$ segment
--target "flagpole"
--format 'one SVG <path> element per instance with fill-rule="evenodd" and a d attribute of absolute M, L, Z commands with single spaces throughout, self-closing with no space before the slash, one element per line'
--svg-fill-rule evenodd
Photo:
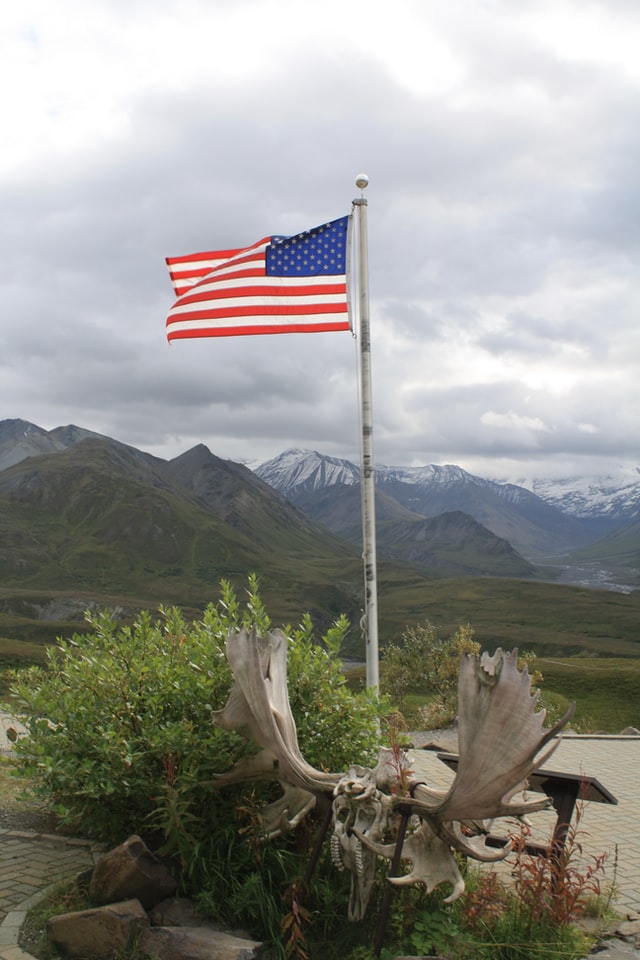
<path fill-rule="evenodd" d="M 375 480 L 374 476 L 370 322 L 369 317 L 367 203 L 363 194 L 352 202 L 357 213 L 358 272 L 360 365 L 361 437 L 361 487 L 365 609 L 362 623 L 365 639 L 366 663 L 366 687 L 379 688 L 379 678 L 376 539 L 375 516 Z M 369 181 L 365 174 L 359 174 L 355 181 L 357 187 L 363 192 Z"/>

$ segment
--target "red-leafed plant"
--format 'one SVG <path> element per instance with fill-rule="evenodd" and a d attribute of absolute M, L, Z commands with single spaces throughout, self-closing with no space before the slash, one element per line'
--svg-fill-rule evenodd
<path fill-rule="evenodd" d="M 526 853 L 526 842 L 531 830 L 523 825 L 520 835 L 515 839 L 517 854 L 513 873 L 516 893 L 523 909 L 534 923 L 544 919 L 555 927 L 565 927 L 574 922 L 583 912 L 589 899 L 600 896 L 601 884 L 607 853 L 586 856 L 580 836 L 584 835 L 581 824 L 585 804 L 580 802 L 576 805 L 575 822 L 568 826 L 564 845 L 556 847 L 546 856 L 533 856 Z"/>

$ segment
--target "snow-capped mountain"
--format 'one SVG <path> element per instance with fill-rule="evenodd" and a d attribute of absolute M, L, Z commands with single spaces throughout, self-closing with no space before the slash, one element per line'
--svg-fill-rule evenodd
<path fill-rule="evenodd" d="M 376 466 L 376 483 L 386 488 L 396 483 L 417 488 L 453 488 L 471 486 L 491 491 L 506 503 L 532 504 L 538 499 L 572 517 L 599 522 L 600 528 L 606 531 L 640 518 L 640 467 L 603 477 L 571 477 L 559 480 L 537 479 L 521 479 L 510 482 L 482 478 L 469 473 L 459 466 L 430 464 L 418 467 Z M 289 449 L 273 459 L 253 467 L 257 475 L 286 496 L 291 492 L 322 490 L 332 486 L 359 484 L 359 467 L 346 460 L 325 456 L 315 451 L 300 449 Z"/>
<path fill-rule="evenodd" d="M 322 490 L 332 486 L 345 485 L 357 485 L 360 481 L 360 468 L 350 461 L 324 455 L 314 450 L 291 448 L 272 459 L 252 467 L 259 477 L 283 493 L 294 490 Z M 376 482 L 385 484 L 397 482 L 418 487 L 435 485 L 446 486 L 471 482 L 490 488 L 501 486 L 493 481 L 473 476 L 458 465 L 430 465 L 411 467 L 379 465 L 375 468 Z M 511 484 L 503 484 L 507 496 L 516 499 L 520 490 L 525 497 L 530 496 L 530 491 Z"/>
<path fill-rule="evenodd" d="M 253 467 L 254 471 L 259 477 L 284 495 L 296 489 L 308 491 L 339 485 L 349 486 L 358 484 L 360 480 L 359 468 L 349 461 L 326 456 L 311 450 L 293 448 L 285 451 L 277 457 Z"/>
<path fill-rule="evenodd" d="M 569 516 L 560 509 L 525 488 L 512 484 L 502 484 L 472 475 L 457 465 L 431 465 L 420 467 L 378 466 L 375 475 L 376 491 L 419 517 L 434 517 L 450 511 L 463 511 L 497 536 L 507 540 L 527 558 L 562 552 L 582 546 L 612 529 L 607 525 L 594 528 L 592 522 Z M 346 533 L 345 523 L 350 513 L 340 504 L 347 491 L 359 482 L 359 468 L 349 461 L 326 457 L 315 451 L 289 450 L 255 468 L 257 475 L 276 489 L 298 507 L 336 532 Z"/>
<path fill-rule="evenodd" d="M 622 523 L 628 523 L 640 517 L 640 467 L 634 470 L 622 472 L 614 476 L 583 478 L 570 478 L 559 480 L 535 480 L 522 484 L 528 487 L 539 496 L 573 516 L 586 518 L 603 517 Z"/>

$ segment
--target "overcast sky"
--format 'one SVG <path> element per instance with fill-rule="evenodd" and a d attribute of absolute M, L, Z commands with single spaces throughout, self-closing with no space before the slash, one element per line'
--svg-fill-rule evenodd
<path fill-rule="evenodd" d="M 357 461 L 359 440 L 356 346 L 348 332 L 166 342 L 165 319 L 174 299 L 164 261 L 165 256 L 249 244 L 268 234 L 293 234 L 350 212 L 358 172 L 369 174 L 368 203 L 375 458 L 381 464 L 455 463 L 483 476 L 507 478 L 605 474 L 640 464 L 640 4 L 635 0 L 315 0 L 26 0 L 4 6 L 0 39 L 1 115 L 0 418 L 24 418 L 47 429 L 74 422 L 169 459 L 202 441 L 218 456 L 243 461 L 269 458 L 294 445 Z"/>

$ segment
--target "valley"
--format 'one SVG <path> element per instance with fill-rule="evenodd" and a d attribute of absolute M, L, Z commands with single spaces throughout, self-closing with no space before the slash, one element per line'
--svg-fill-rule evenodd
<path fill-rule="evenodd" d="M 628 594 L 638 589 L 638 584 L 629 583 L 625 581 L 625 572 L 607 568 L 596 562 L 591 564 L 563 563 L 551 560 L 553 565 L 554 575 L 552 581 L 559 584 L 567 584 L 601 590 L 608 590 Z"/>
<path fill-rule="evenodd" d="M 84 628 L 83 610 L 109 609 L 118 618 L 129 622 L 138 611 L 176 603 L 193 619 L 219 594 L 220 580 L 228 579 L 241 597 L 250 572 L 259 575 L 262 597 L 275 625 L 295 623 L 308 611 L 320 633 L 344 612 L 353 625 L 343 654 L 359 658 L 363 642 L 357 628 L 363 607 L 358 476 L 354 465 L 302 451 L 289 451 L 265 472 L 218 458 L 201 444 L 169 462 L 75 426 L 48 431 L 22 421 L 0 421 L 0 635 L 7 651 L 18 643 L 44 645 Z M 638 657 L 640 610 L 636 501 L 627 486 L 616 517 L 619 525 L 599 540 L 608 519 L 575 517 L 520 488 L 472 477 L 458 468 L 433 466 L 406 471 L 385 467 L 378 480 L 378 590 L 381 646 L 399 640 L 406 625 L 429 619 L 445 632 L 469 621 L 484 647 L 517 646 L 552 656 Z"/>

